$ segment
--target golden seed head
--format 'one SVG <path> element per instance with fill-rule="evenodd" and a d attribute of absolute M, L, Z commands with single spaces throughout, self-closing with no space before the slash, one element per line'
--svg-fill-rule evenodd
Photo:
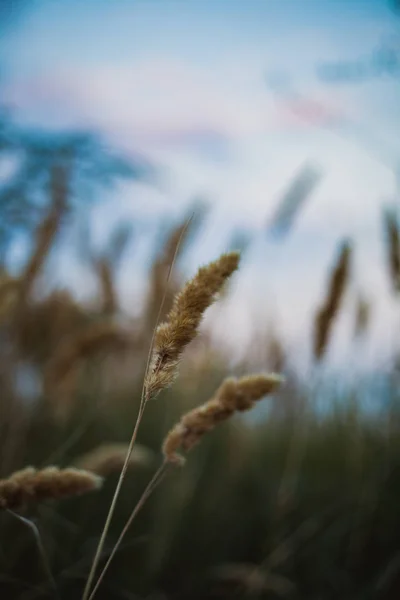
<path fill-rule="evenodd" d="M 284 379 L 277 374 L 260 374 L 243 377 L 239 379 L 229 378 L 224 381 L 210 400 L 201 406 L 190 411 L 184 415 L 168 434 L 163 444 L 163 452 L 167 461 L 182 464 L 184 459 L 178 454 L 178 450 L 182 449 L 187 452 L 201 441 L 202 437 L 220 423 L 226 420 L 236 412 L 249 410 L 256 402 L 277 389 Z"/>
<path fill-rule="evenodd" d="M 102 479 L 96 475 L 87 471 L 72 468 L 60 469 L 54 466 L 40 470 L 30 467 L 24 469 L 16 472 L 6 479 L 0 480 L 0 508 L 7 509 L 18 509 L 30 503 L 37 503 L 48 500 L 62 498 L 81 494 L 98 489 L 102 483 Z"/>
<path fill-rule="evenodd" d="M 85 454 L 77 458 L 74 462 L 76 467 L 87 470 L 103 477 L 122 469 L 128 452 L 129 445 L 124 443 L 115 443 L 113 444 L 103 444 L 97 447 Z M 135 444 L 128 463 L 129 467 L 144 466 L 150 463 L 152 459 L 152 454 L 150 450 L 138 444 Z"/>
<path fill-rule="evenodd" d="M 204 312 L 213 302 L 227 280 L 238 267 L 240 256 L 236 251 L 223 255 L 217 260 L 199 269 L 197 273 L 175 297 L 170 311 L 167 316 L 166 321 L 158 326 L 156 330 L 150 366 L 145 381 L 146 394 L 147 398 L 154 397 L 158 392 L 172 384 L 176 376 L 179 363 L 182 354 L 187 345 L 196 337 Z"/>

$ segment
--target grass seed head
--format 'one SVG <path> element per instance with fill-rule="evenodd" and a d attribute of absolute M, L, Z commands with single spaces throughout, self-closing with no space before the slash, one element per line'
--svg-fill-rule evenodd
<path fill-rule="evenodd" d="M 73 468 L 60 469 L 54 466 L 38 470 L 31 467 L 15 472 L 7 479 L 0 480 L 0 509 L 18 509 L 32 503 L 36 504 L 44 501 L 64 498 L 81 494 L 98 489 L 102 483 L 102 479 L 96 475 L 90 472 Z"/>
<path fill-rule="evenodd" d="M 350 267 L 352 248 L 349 242 L 345 241 L 341 245 L 337 259 L 330 275 L 326 297 L 324 302 L 317 314 L 315 322 L 314 343 L 314 355 L 317 360 L 321 359 L 327 347 L 331 330 L 335 319 L 338 314 L 348 282 L 350 274 Z"/>
<path fill-rule="evenodd" d="M 105 477 L 113 473 L 121 471 L 129 448 L 128 444 L 120 443 L 103 444 L 83 455 L 77 458 L 74 462 L 75 466 L 81 469 L 87 470 L 103 477 Z M 152 459 L 152 452 L 147 448 L 136 443 L 129 459 L 129 467 L 144 466 L 149 464 Z"/>
<path fill-rule="evenodd" d="M 179 363 L 182 354 L 187 345 L 196 337 L 204 312 L 213 302 L 227 280 L 238 267 L 240 255 L 236 251 L 223 255 L 217 260 L 199 269 L 197 273 L 175 297 L 170 311 L 167 316 L 166 321 L 157 327 L 155 335 L 151 361 L 145 383 L 146 395 L 147 399 L 153 397 L 164 388 L 172 384 L 176 376 Z"/>
<path fill-rule="evenodd" d="M 275 374 L 243 376 L 241 379 L 229 378 L 224 381 L 209 401 L 184 415 L 168 434 L 163 443 L 163 452 L 166 460 L 173 463 L 183 464 L 184 459 L 177 451 L 181 449 L 187 452 L 200 442 L 203 436 L 235 413 L 249 410 L 262 398 L 276 390 L 283 381 L 281 377 Z"/>

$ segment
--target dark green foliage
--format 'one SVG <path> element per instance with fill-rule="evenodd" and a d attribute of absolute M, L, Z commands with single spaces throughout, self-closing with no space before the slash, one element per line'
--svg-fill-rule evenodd
<path fill-rule="evenodd" d="M 144 598 L 158 589 L 168 598 L 218 598 L 247 597 L 239 585 L 217 579 L 218 566 L 253 564 L 294 584 L 289 598 L 395 598 L 399 587 L 400 516 L 399 507 L 400 437 L 392 432 L 390 439 L 384 432 L 386 422 L 382 418 L 373 423 L 344 413 L 317 421 L 308 417 L 291 426 L 268 420 L 251 430 L 242 430 L 243 423 L 235 421 L 215 432 L 191 454 L 186 467 L 174 473 L 164 482 L 145 507 L 126 538 L 99 592 L 98 598 L 125 598 L 124 590 Z M 108 479 L 103 490 L 93 495 L 39 508 L 36 517 L 62 598 L 79 596 L 116 481 L 116 474 Z M 41 572 L 29 534 L 4 513 L 1 520 L 2 551 L 0 558 L 4 596 L 22 598 L 27 586 L 39 581 Z M 27 451 L 20 464 L 44 464 L 55 447 L 61 447 L 88 417 L 79 409 L 64 428 L 54 429 L 44 411 L 31 421 L 26 440 Z M 94 414 L 83 435 L 74 442 L 62 456 L 61 464 L 67 465 L 78 455 L 105 440 L 128 440 L 134 411 L 127 401 L 126 416 L 121 408 L 110 420 Z M 172 404 L 183 406 L 177 389 L 154 402 L 138 439 L 158 452 L 160 438 L 174 420 Z M 151 468 L 143 467 L 131 472 L 125 484 L 107 546 L 109 550 L 152 472 Z M 294 443 L 296 455 L 303 457 L 290 469 Z M 279 597 L 270 592 L 256 597 Z M 199 394 L 196 403 L 206 398 Z"/>

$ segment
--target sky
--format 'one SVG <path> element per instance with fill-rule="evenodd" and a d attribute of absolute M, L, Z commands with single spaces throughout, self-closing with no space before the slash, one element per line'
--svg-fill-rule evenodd
<path fill-rule="evenodd" d="M 100 237 L 121 219 L 150 220 L 177 218 L 196 195 L 208 197 L 212 210 L 187 265 L 189 270 L 225 251 L 231 232 L 240 227 L 256 237 L 245 258 L 243 274 L 236 287 L 236 303 L 226 307 L 221 336 L 230 339 L 229 318 L 235 319 L 240 331 L 248 330 L 253 313 L 266 309 L 294 347 L 302 348 L 340 239 L 349 236 L 354 240 L 356 269 L 347 306 L 350 312 L 355 295 L 360 290 L 374 302 L 374 323 L 371 338 L 378 353 L 393 343 L 396 309 L 389 295 L 381 231 L 381 206 L 399 201 L 400 167 L 400 18 L 384 0 L 115 0 L 35 0 L 1 36 L 0 49 L 3 69 L 0 93 L 22 122 L 48 128 L 88 127 L 102 133 L 109 144 L 134 157 L 139 152 L 163 169 L 162 183 L 156 188 L 127 184 L 94 214 L 94 227 Z M 324 175 L 285 239 L 280 243 L 266 236 L 266 227 L 291 179 L 306 164 L 316 164 Z M 120 283 L 127 307 L 138 283 L 125 267 Z"/>

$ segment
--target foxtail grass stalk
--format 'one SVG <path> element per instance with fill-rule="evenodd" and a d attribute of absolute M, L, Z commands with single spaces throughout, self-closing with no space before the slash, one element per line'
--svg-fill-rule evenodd
<path fill-rule="evenodd" d="M 150 365 L 155 336 L 164 305 L 168 285 L 183 236 L 193 217 L 193 214 L 188 220 L 186 226 L 182 231 L 176 246 L 175 253 L 168 272 L 166 285 L 156 320 L 147 359 L 139 409 L 135 425 L 128 448 L 127 453 L 107 516 L 95 554 L 86 584 L 83 593 L 82 600 L 87 600 L 94 596 L 90 593 L 93 582 L 100 559 L 115 510 L 117 502 L 128 468 L 134 445 L 136 441 L 138 430 L 142 420 L 147 400 L 148 400 L 146 393 L 145 383 Z"/>
<path fill-rule="evenodd" d="M 134 519 L 148 498 L 172 466 L 183 465 L 184 459 L 175 452 L 180 447 L 188 451 L 201 440 L 203 436 L 217 425 L 229 418 L 236 412 L 241 412 L 249 410 L 260 400 L 277 389 L 282 381 L 282 378 L 274 374 L 266 375 L 259 374 L 238 379 L 232 378 L 226 379 L 218 389 L 213 398 L 206 403 L 184 415 L 177 425 L 168 433 L 163 445 L 164 461 L 148 484 L 126 523 L 106 563 L 88 600 L 92 600 L 112 560 Z"/>

